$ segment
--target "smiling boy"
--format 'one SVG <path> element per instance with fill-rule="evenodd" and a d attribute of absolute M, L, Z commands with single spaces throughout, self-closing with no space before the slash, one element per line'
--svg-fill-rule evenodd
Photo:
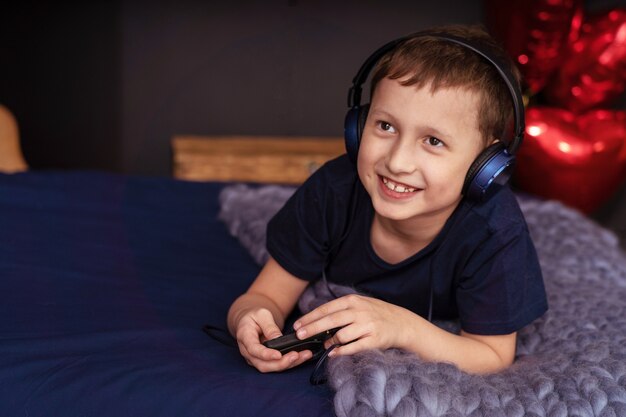
<path fill-rule="evenodd" d="M 306 286 L 324 277 L 330 282 L 355 288 L 360 294 L 336 298 L 298 319 L 293 325 L 300 339 L 334 328 L 342 328 L 325 344 L 340 343 L 332 355 L 350 355 L 366 349 L 402 348 L 426 360 L 450 362 L 469 372 L 493 372 L 509 366 L 515 358 L 516 332 L 546 311 L 547 303 L 538 260 L 522 214 L 509 187 L 499 187 L 486 201 L 472 201 L 463 195 L 466 176 L 476 158 L 489 146 L 503 140 L 512 112 L 511 94 L 493 65 L 468 48 L 435 36 L 443 32 L 470 41 L 501 56 L 505 55 L 483 31 L 472 27 L 447 27 L 408 38 L 380 59 L 373 71 L 371 101 L 362 128 L 356 167 L 347 156 L 338 157 L 321 168 L 300 188 L 268 225 L 267 247 L 271 257 L 247 292 L 236 300 L 229 311 L 228 324 L 247 362 L 263 372 L 278 371 L 298 365 L 312 357 L 311 351 L 281 353 L 263 346 L 261 342 L 281 335 L 281 329 Z M 430 319 L 458 319 L 462 328 L 458 335 L 435 326 Z"/>

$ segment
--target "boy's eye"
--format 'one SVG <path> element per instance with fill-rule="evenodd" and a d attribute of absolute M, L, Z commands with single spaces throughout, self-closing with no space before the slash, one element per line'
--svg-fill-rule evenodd
<path fill-rule="evenodd" d="M 430 136 L 430 137 L 427 138 L 427 143 L 431 146 L 435 147 L 439 147 L 444 146 L 444 143 L 442 141 L 435 137 Z"/>
<path fill-rule="evenodd" d="M 390 123 L 383 121 L 379 121 L 378 124 L 381 130 L 385 131 L 386 132 L 395 133 L 395 129 Z"/>

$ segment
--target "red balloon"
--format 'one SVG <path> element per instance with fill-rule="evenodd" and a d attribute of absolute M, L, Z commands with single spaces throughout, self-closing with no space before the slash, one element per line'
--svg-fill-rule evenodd
<path fill-rule="evenodd" d="M 487 26 L 494 37 L 500 40 L 507 51 L 519 65 L 525 81 L 532 93 L 537 93 L 545 86 L 549 77 L 562 62 L 567 43 L 570 38 L 577 38 L 582 16 L 582 0 L 485 0 L 485 18 Z"/>
<path fill-rule="evenodd" d="M 579 116 L 562 109 L 546 107 L 535 107 L 527 109 L 526 120 L 526 139 L 516 155 L 518 162 L 514 180 L 516 185 L 523 190 L 546 198 L 559 200 L 586 213 L 590 213 L 598 208 L 610 198 L 626 177 L 626 111 L 594 110 Z"/>
<path fill-rule="evenodd" d="M 568 109 L 574 112 L 580 113 L 600 105 L 605 106 L 623 93 L 626 88 L 626 9 L 616 9 L 607 13 L 586 19 L 581 28 L 579 37 L 569 45 L 565 61 L 546 88 L 546 96 L 551 103 Z"/>

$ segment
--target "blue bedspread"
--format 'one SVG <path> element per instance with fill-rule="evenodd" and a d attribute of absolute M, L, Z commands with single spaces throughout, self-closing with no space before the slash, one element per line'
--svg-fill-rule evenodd
<path fill-rule="evenodd" d="M 189 416 L 333 416 L 330 389 L 308 385 L 312 364 L 281 374 L 261 374 L 246 364 L 236 349 L 210 338 L 200 330 L 206 322 L 224 327 L 226 312 L 233 299 L 247 287 L 259 269 L 217 218 L 219 184 L 182 182 L 166 178 L 135 177 L 94 172 L 38 172 L 0 176 L 0 348 L 0 416 Z"/>

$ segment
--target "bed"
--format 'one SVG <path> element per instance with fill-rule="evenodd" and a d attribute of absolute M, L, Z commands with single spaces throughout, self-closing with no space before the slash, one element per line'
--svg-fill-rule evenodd
<path fill-rule="evenodd" d="M 208 336 L 201 329 L 206 323 L 223 328 L 227 307 L 246 288 L 259 269 L 217 218 L 219 183 L 187 183 L 169 178 L 145 178 L 93 172 L 28 172 L 11 175 L 0 174 L 0 293 L 4 295 L 0 308 L 0 416 L 261 416 L 333 416 L 330 390 L 325 386 L 314 387 L 309 384 L 310 365 L 280 374 L 262 375 L 244 362 L 236 349 Z"/>
<path fill-rule="evenodd" d="M 211 338 L 202 329 L 207 324 L 224 329 L 227 307 L 253 280 L 267 254 L 263 246 L 266 221 L 294 189 L 286 186 L 267 186 L 206 181 L 192 182 L 163 177 L 143 177 L 89 171 L 0 173 L 0 290 L 4 297 L 0 307 L 0 415 L 5 416 L 365 416 L 626 416 L 626 258 L 614 235 L 573 210 L 556 203 L 518 195 L 535 241 L 546 280 L 550 311 L 520 332 L 516 363 L 506 371 L 486 376 L 469 375 L 448 364 L 427 363 L 398 351 L 372 352 L 327 361 L 328 385 L 313 386 L 308 382 L 314 363 L 279 374 L 261 374 L 246 364 L 225 334 L 216 331 Z"/>

